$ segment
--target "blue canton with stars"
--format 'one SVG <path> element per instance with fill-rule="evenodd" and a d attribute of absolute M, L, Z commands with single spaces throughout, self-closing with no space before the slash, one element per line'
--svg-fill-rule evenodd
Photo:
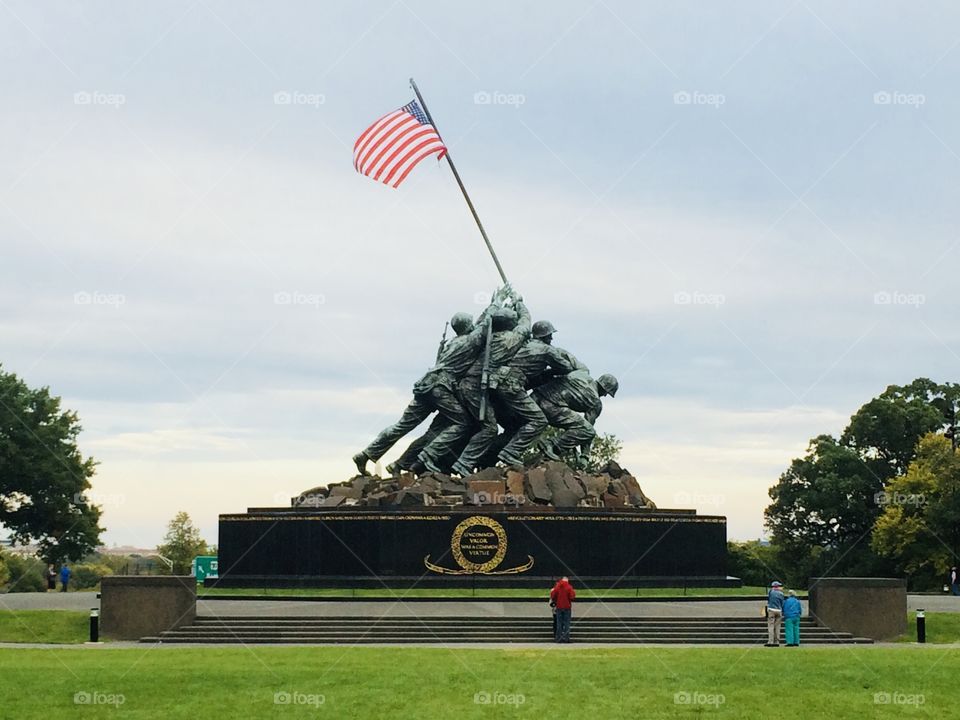
<path fill-rule="evenodd" d="M 419 123 L 424 124 L 430 124 L 430 123 L 417 100 L 415 100 L 402 108 L 402 110 L 407 112 L 415 117 Z"/>

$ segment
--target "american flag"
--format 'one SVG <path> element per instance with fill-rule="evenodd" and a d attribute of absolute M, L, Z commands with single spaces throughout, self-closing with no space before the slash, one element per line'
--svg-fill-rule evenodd
<path fill-rule="evenodd" d="M 415 100 L 401 108 L 378 119 L 357 139 L 354 148 L 354 167 L 360 173 L 373 179 L 396 188 L 419 162 L 432 154 L 436 154 L 438 160 L 444 156 L 446 149 L 437 131 L 427 118 L 419 103 Z"/>

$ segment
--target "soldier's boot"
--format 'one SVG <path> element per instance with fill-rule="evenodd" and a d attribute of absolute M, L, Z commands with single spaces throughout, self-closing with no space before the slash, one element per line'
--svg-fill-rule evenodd
<path fill-rule="evenodd" d="M 458 462 L 453 465 L 452 470 L 453 473 L 459 475 L 462 479 L 472 474 L 472 470 Z"/>
<path fill-rule="evenodd" d="M 560 461 L 560 456 L 555 451 L 554 447 L 550 441 L 545 441 L 540 445 L 539 450 L 549 459 L 555 461 Z"/>
<path fill-rule="evenodd" d="M 421 475 L 427 471 L 427 467 L 421 462 L 418 460 L 413 462 L 410 466 L 409 471 L 410 472 L 417 476 Z"/>
<path fill-rule="evenodd" d="M 427 453 L 423 452 L 418 455 L 419 463 L 423 465 L 427 471 L 438 473 L 443 473 L 443 470 Z"/>
<path fill-rule="evenodd" d="M 403 472 L 404 468 L 403 469 L 397 461 L 386 466 L 386 471 L 391 474 L 392 477 L 397 477 Z"/>
<path fill-rule="evenodd" d="M 589 453 L 585 453 L 581 452 L 577 459 L 576 465 L 577 466 L 573 469 L 588 470 L 590 466 L 590 460 Z"/>
<path fill-rule="evenodd" d="M 371 458 L 367 455 L 365 451 L 361 451 L 354 455 L 352 459 L 356 466 L 360 475 L 364 477 L 370 475 L 366 469 L 366 464 Z"/>
<path fill-rule="evenodd" d="M 522 459 L 504 451 L 501 451 L 498 455 L 498 460 L 508 467 L 523 467 L 524 464 Z"/>

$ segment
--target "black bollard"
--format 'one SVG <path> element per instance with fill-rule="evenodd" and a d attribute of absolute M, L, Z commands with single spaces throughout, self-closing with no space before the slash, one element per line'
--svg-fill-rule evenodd
<path fill-rule="evenodd" d="M 99 609 L 93 608 L 90 612 L 90 617 L 89 634 L 90 638 L 89 642 L 94 643 L 99 643 Z"/>
<path fill-rule="evenodd" d="M 925 643 L 925 609 L 917 609 L 916 614 L 917 640 L 918 643 Z"/>

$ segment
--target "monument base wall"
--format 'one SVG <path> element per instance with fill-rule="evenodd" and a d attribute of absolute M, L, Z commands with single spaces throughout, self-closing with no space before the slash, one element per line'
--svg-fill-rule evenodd
<path fill-rule="evenodd" d="M 809 592 L 809 614 L 819 623 L 836 631 L 847 632 L 857 637 L 871 638 L 875 640 L 893 640 L 907 632 L 907 605 L 906 580 L 893 578 L 812 578 Z"/>
<path fill-rule="evenodd" d="M 527 508 L 452 506 L 448 507 L 319 509 L 253 508 L 246 513 L 221 515 L 219 530 L 219 578 L 208 585 L 232 587 L 538 587 L 564 574 L 577 578 L 588 587 L 737 586 L 740 581 L 726 576 L 726 518 L 718 516 L 699 516 L 694 511 L 586 508 Z"/>
<path fill-rule="evenodd" d="M 137 640 L 145 636 L 158 636 L 161 632 L 192 623 L 196 616 L 196 578 L 189 576 L 107 576 L 101 580 L 100 633 L 106 638 L 114 640 Z"/>

